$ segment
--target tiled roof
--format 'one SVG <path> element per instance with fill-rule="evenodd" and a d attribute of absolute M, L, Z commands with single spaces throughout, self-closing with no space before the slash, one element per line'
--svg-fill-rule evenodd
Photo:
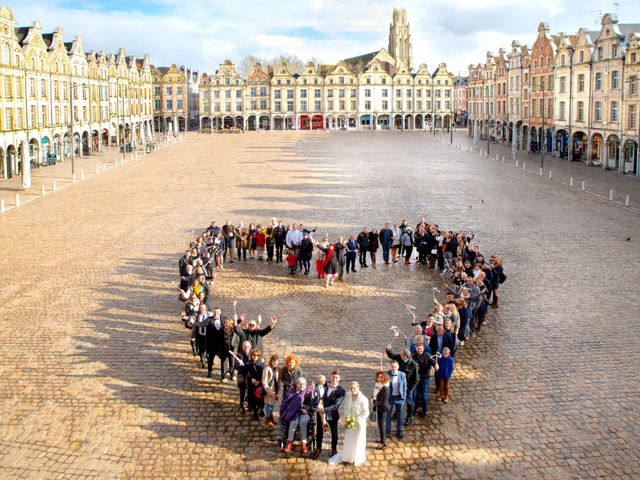
<path fill-rule="evenodd" d="M 22 46 L 22 43 L 28 34 L 29 30 L 29 27 L 16 27 L 15 30 L 18 40 L 18 41 Z"/>

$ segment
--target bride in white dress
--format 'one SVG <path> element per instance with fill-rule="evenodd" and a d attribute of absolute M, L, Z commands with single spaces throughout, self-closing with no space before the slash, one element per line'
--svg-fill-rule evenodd
<path fill-rule="evenodd" d="M 345 430 L 343 450 L 330 458 L 329 459 L 329 464 L 334 465 L 343 462 L 348 463 L 352 463 L 356 466 L 362 465 L 366 460 L 366 425 L 369 414 L 369 403 L 365 395 L 360 392 L 359 385 L 356 381 L 350 383 L 348 392 L 343 403 L 343 417 L 352 416 L 356 419 L 356 425 L 352 428 Z"/>

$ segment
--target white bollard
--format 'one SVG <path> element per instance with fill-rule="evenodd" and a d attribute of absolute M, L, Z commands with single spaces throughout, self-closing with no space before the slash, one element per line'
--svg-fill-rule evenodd
<path fill-rule="evenodd" d="M 552 179 L 552 172 L 553 171 L 549 170 L 548 178 L 551 179 Z M 540 175 L 544 174 L 543 173 L 543 169 L 541 167 L 540 169 Z"/>
<path fill-rule="evenodd" d="M 106 162 L 103 162 L 103 171 L 106 171 L 107 167 L 107 166 Z"/>
<path fill-rule="evenodd" d="M 117 157 L 115 160 L 115 166 L 118 166 L 119 162 L 119 160 Z"/>
<path fill-rule="evenodd" d="M 41 185 L 41 195 L 44 196 L 46 195 L 46 189 L 45 185 Z"/>
<path fill-rule="evenodd" d="M 523 165 L 522 167 L 523 171 L 526 171 L 526 161 L 523 161 Z"/>
<path fill-rule="evenodd" d="M 496 154 L 496 160 L 499 160 L 499 154 Z"/>
<path fill-rule="evenodd" d="M 80 177 L 81 180 L 84 180 L 85 176 L 84 172 L 85 171 L 81 170 Z"/>
<path fill-rule="evenodd" d="M 519 166 L 519 161 L 517 158 L 515 162 L 515 167 L 518 168 Z"/>
<path fill-rule="evenodd" d="M 585 191 L 586 187 L 586 182 L 584 181 L 582 181 L 581 188 L 582 191 Z"/>
<path fill-rule="evenodd" d="M 52 191 L 56 191 L 57 189 L 57 183 L 54 179 L 54 181 L 52 181 Z"/>
<path fill-rule="evenodd" d="M 625 206 L 627 206 L 628 207 L 630 203 L 630 196 L 628 195 L 626 195 L 625 200 Z"/>
<path fill-rule="evenodd" d="M 609 200 L 612 201 L 613 201 L 614 191 L 612 188 L 609 193 Z"/>
<path fill-rule="evenodd" d="M 99 164 L 97 164 L 95 169 L 95 173 L 98 174 L 100 173 L 100 168 Z"/>
<path fill-rule="evenodd" d="M 503 154 L 502 159 L 502 163 L 506 162 L 505 161 L 505 157 Z"/>
<path fill-rule="evenodd" d="M 17 208 L 20 204 L 20 196 L 19 194 L 15 194 L 15 205 Z"/>
<path fill-rule="evenodd" d="M 5 209 L 5 203 L 4 199 L 0 199 L 0 213 L 4 213 Z"/>
<path fill-rule="evenodd" d="M 72 174 L 72 183 L 76 183 L 76 175 L 74 174 Z"/>
<path fill-rule="evenodd" d="M 574 178 L 572 177 L 570 177 L 570 181 L 569 186 L 572 187 L 574 186 Z"/>

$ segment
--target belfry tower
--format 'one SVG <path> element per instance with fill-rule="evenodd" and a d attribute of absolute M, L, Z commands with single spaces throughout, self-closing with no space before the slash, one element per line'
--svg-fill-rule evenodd
<path fill-rule="evenodd" d="M 412 64 L 412 50 L 410 26 L 407 20 L 407 14 L 405 8 L 395 9 L 394 8 L 392 22 L 390 26 L 388 53 L 396 59 L 396 66 L 398 67 L 402 64 L 411 70 Z"/>

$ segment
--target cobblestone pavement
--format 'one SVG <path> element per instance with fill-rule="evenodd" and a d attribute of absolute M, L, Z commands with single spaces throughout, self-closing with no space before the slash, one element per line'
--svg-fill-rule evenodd
<path fill-rule="evenodd" d="M 624 205 L 626 201 L 626 196 L 629 195 L 629 206 L 636 209 L 640 209 L 640 181 L 633 174 L 621 174 L 614 170 L 605 170 L 597 166 L 588 166 L 584 162 L 576 161 L 569 162 L 565 159 L 556 158 L 545 153 L 543 177 L 547 178 L 551 170 L 553 180 L 569 186 L 573 177 L 574 188 L 581 189 L 583 180 L 585 184 L 585 191 L 609 199 L 611 190 L 613 190 L 613 200 Z M 527 172 L 539 175 L 539 170 L 541 163 L 541 157 L 539 153 L 530 154 L 519 150 L 514 160 L 511 147 L 491 143 L 489 150 L 488 160 L 496 161 L 496 154 L 500 162 L 505 157 L 504 166 L 515 166 L 515 160 L 518 160 L 518 168 L 523 169 L 523 165 Z M 454 134 L 454 143 L 467 147 L 472 146 L 472 138 L 460 129 Z M 477 156 L 479 151 L 486 152 L 487 144 L 485 139 L 473 147 Z M 447 141 L 449 134 L 440 133 L 436 136 L 439 141 Z"/>
<path fill-rule="evenodd" d="M 1 217 L 0 352 L 0 477 L 5 478 L 449 478 L 640 478 L 638 346 L 640 309 L 637 299 L 640 227 L 637 214 L 604 201 L 451 148 L 415 133 L 344 133 L 191 135 L 184 141 Z M 445 227 L 474 229 L 482 249 L 505 256 L 508 279 L 502 290 L 502 303 L 479 336 L 459 351 L 450 404 L 432 404 L 429 417 L 410 426 L 403 442 L 392 440 L 384 454 L 370 448 L 366 467 L 327 466 L 325 453 L 318 461 L 277 455 L 273 433 L 238 414 L 235 386 L 207 379 L 190 354 L 186 330 L 180 325 L 175 287 L 178 257 L 190 235 L 212 221 L 267 220 L 273 216 L 314 226 L 333 235 L 408 217 L 412 222 L 423 215 Z M 234 298 L 249 315 L 279 313 L 280 322 L 266 340 L 266 352 L 297 351 L 309 376 L 340 366 L 345 382 L 356 378 L 368 395 L 391 325 L 409 324 L 402 305 L 412 303 L 423 313 L 430 307 L 431 286 L 439 284 L 440 278 L 415 266 L 395 265 L 356 273 L 327 291 L 315 278 L 287 275 L 284 267 L 255 260 L 228 265 L 218 282 L 215 302 L 229 312 Z M 376 441 L 376 428 L 368 426 L 369 447 Z"/>
<path fill-rule="evenodd" d="M 31 169 L 32 187 L 25 191 L 22 187 L 22 175 L 17 175 L 10 179 L 0 179 L 0 201 L 4 201 L 4 206 L 6 213 L 16 205 L 16 194 L 18 194 L 21 207 L 28 202 L 42 199 L 42 187 L 44 187 L 45 195 L 51 194 L 54 189 L 54 181 L 56 192 L 72 185 L 72 164 L 70 159 L 50 166 L 42 166 Z M 106 170 L 119 165 L 121 166 L 134 159 L 141 158 L 145 155 L 141 151 L 134 155 L 130 152 L 126 154 L 125 163 L 122 162 L 122 155 L 117 147 L 105 147 L 102 152 L 97 152 L 89 156 L 79 156 L 75 158 L 75 173 L 77 182 L 94 175 L 98 172 L 102 173 Z M 158 144 L 159 148 L 164 148 L 165 143 Z"/>

